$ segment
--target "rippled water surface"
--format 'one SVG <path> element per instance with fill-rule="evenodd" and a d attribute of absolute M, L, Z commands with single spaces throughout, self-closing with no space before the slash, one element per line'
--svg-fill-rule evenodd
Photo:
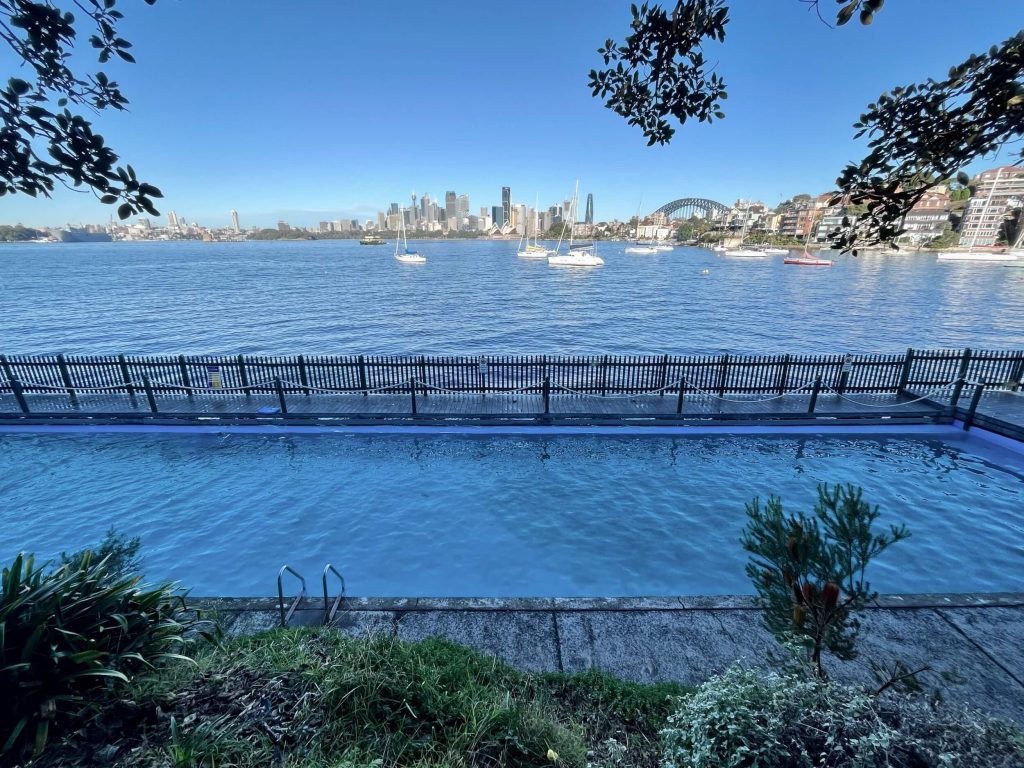
<path fill-rule="evenodd" d="M 553 436 L 140 434 L 0 434 L 1 561 L 23 548 L 48 558 L 98 540 L 110 525 L 143 539 L 147 575 L 181 580 L 200 595 L 274 594 L 276 568 L 288 562 L 313 581 L 328 561 L 343 569 L 352 595 L 636 595 L 749 593 L 738 539 L 744 523 L 744 503 L 756 495 L 780 494 L 788 508 L 811 511 L 817 482 L 856 482 L 883 511 L 883 523 L 907 523 L 913 536 L 883 555 L 874 572 L 874 586 L 885 592 L 1019 591 L 1024 547 L 1024 456 L 951 430 L 922 435 L 629 437 Z"/>
<path fill-rule="evenodd" d="M 0 246 L 0 352 L 139 353 L 568 353 L 649 353 L 900 352 L 908 346 L 1002 348 L 1024 345 L 1024 270 L 997 265 L 937 263 L 933 255 L 839 257 L 833 269 L 784 266 L 781 257 L 752 260 L 718 258 L 706 250 L 685 248 L 654 256 L 629 256 L 621 243 L 598 243 L 606 267 L 588 270 L 558 268 L 516 258 L 514 241 L 425 241 L 418 247 L 430 260 L 423 266 L 397 264 L 389 246 L 366 247 L 349 240 L 282 243 L 143 243 L 20 245 Z"/>

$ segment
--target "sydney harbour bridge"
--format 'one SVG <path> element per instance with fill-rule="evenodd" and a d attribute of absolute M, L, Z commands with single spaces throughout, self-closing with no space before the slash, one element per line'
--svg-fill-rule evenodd
<path fill-rule="evenodd" d="M 709 199 L 688 197 L 675 200 L 664 205 L 655 210 L 652 214 L 664 214 L 667 219 L 679 219 L 688 220 L 695 216 L 712 220 L 726 217 L 729 211 L 729 207 L 721 203 Z"/>

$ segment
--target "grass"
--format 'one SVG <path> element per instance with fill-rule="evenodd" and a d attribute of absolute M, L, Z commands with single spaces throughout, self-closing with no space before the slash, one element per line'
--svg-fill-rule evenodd
<path fill-rule="evenodd" d="M 625 682 L 595 671 L 580 675 L 525 673 L 470 649 L 437 638 L 409 644 L 390 637 L 352 638 L 336 631 L 317 629 L 278 630 L 201 647 L 193 664 L 176 663 L 134 687 L 127 698 L 111 706 L 105 715 L 46 751 L 38 766 L 133 766 L 215 768 L 280 765 L 301 768 L 340 768 L 344 766 L 657 766 L 659 732 L 675 698 L 688 692 L 674 683 L 648 686 Z"/>

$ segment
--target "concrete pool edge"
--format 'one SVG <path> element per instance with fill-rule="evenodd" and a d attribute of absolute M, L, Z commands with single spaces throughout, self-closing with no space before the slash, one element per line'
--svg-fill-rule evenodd
<path fill-rule="evenodd" d="M 350 611 L 504 611 L 615 611 L 758 610 L 753 595 L 685 595 L 679 596 L 605 597 L 371 597 L 345 596 L 339 610 Z M 897 609 L 1005 607 L 1024 608 L 1024 592 L 933 593 L 880 595 L 872 609 Z M 233 612 L 278 610 L 278 599 L 273 597 L 196 597 L 188 599 L 190 607 L 202 610 Z M 323 598 L 314 596 L 303 599 L 297 611 L 323 611 Z"/>
<path fill-rule="evenodd" d="M 437 637 L 473 648 L 526 671 L 576 673 L 597 669 L 624 679 L 647 683 L 671 680 L 695 687 L 734 664 L 769 670 L 768 658 L 781 655 L 781 648 L 765 628 L 751 596 L 702 596 L 615 598 L 345 598 L 330 627 L 352 637 L 385 636 L 411 642 Z M 967 705 L 1024 725 L 1024 660 L 1017 650 L 1024 645 L 1024 593 L 886 595 L 860 614 L 859 658 L 850 662 L 827 661 L 832 678 L 872 689 L 877 686 L 871 663 L 901 661 L 913 669 L 928 667 L 921 681 L 926 692 L 935 692 L 954 706 Z M 194 598 L 189 605 L 216 612 L 228 636 L 249 635 L 278 627 L 281 619 L 276 598 Z M 304 600 L 291 619 L 290 626 L 319 626 L 325 620 L 323 597 Z"/>

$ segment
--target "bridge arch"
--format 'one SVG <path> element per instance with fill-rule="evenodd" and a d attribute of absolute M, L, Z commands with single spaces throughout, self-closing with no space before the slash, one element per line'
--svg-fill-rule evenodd
<path fill-rule="evenodd" d="M 723 217 L 728 214 L 729 207 L 714 200 L 690 197 L 675 200 L 660 207 L 654 213 L 661 213 L 670 219 L 676 218 L 687 219 L 699 214 L 709 219 Z"/>

